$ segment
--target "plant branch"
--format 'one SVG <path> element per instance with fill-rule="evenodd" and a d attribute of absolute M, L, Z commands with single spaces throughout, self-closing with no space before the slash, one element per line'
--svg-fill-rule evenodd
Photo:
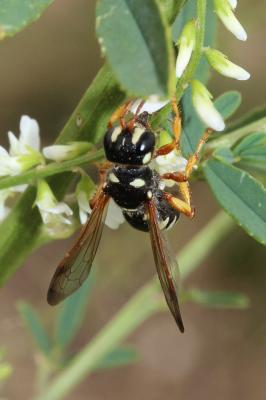
<path fill-rule="evenodd" d="M 14 186 L 22 184 L 34 184 L 37 179 L 46 178 L 50 176 L 73 170 L 76 166 L 87 165 L 96 161 L 103 159 L 104 155 L 103 149 L 101 149 L 81 156 L 74 159 L 61 162 L 53 162 L 47 165 L 43 166 L 39 166 L 35 168 L 15 176 L 10 176 L 0 179 L 0 190 L 8 188 Z"/>
<path fill-rule="evenodd" d="M 176 91 L 176 101 L 179 102 L 184 93 L 188 86 L 191 82 L 195 74 L 201 58 L 203 45 L 204 45 L 205 28 L 206 12 L 206 0 L 197 0 L 197 8 L 196 31 L 196 35 L 195 48 L 192 55 L 189 63 L 185 71 L 177 82 Z M 152 121 L 152 126 L 155 128 L 161 124 L 161 123 L 167 116 L 171 110 L 171 104 L 169 103 L 157 113 Z"/>
<path fill-rule="evenodd" d="M 96 368 L 100 360 L 105 356 L 140 325 L 146 319 L 156 312 L 161 309 L 161 290 L 156 277 L 137 292 L 131 299 L 101 330 L 91 342 L 87 344 L 73 360 L 71 364 L 62 371 L 51 383 L 46 392 L 37 397 L 36 400 L 60 400 L 72 390 L 89 374 Z M 223 212 L 220 212 L 185 246 L 178 256 L 181 267 L 181 274 L 183 278 L 187 278 L 200 264 L 222 239 L 228 235 L 235 225 L 232 219 Z"/>

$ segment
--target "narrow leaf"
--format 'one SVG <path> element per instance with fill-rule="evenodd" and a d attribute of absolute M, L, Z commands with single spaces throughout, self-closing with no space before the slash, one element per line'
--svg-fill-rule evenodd
<path fill-rule="evenodd" d="M 18 310 L 21 317 L 36 343 L 38 347 L 45 355 L 49 355 L 49 353 L 52 347 L 50 339 L 42 323 L 36 310 L 29 304 L 25 302 L 20 302 L 18 305 Z"/>
<path fill-rule="evenodd" d="M 241 104 L 241 100 L 242 98 L 240 93 L 236 91 L 230 91 L 226 92 L 220 96 L 215 100 L 214 104 L 218 111 L 220 112 L 224 119 L 227 119 L 233 115 L 240 105 Z"/>
<path fill-rule="evenodd" d="M 266 106 L 265 104 L 263 105 L 255 108 L 232 124 L 228 127 L 227 132 L 231 132 L 235 130 L 239 129 L 245 126 L 253 123 L 257 121 L 266 117 Z"/>
<path fill-rule="evenodd" d="M 137 351 L 134 347 L 124 346 L 118 346 L 120 347 L 116 348 L 106 355 L 97 365 L 95 369 L 109 369 L 122 366 L 128 365 L 137 362 L 139 359 L 139 355 Z"/>
<path fill-rule="evenodd" d="M 32 22 L 37 20 L 45 10 L 54 0 L 0 0 L 0 40 L 5 38 L 9 36 L 12 36 L 26 27 Z"/>
<path fill-rule="evenodd" d="M 97 18 L 96 22 L 97 34 L 104 53 L 117 78 L 123 87 L 132 95 L 142 97 L 153 95 L 165 97 L 170 95 L 174 89 L 175 81 L 174 64 L 174 60 L 170 30 L 163 12 L 161 12 L 158 1 L 154 0 L 99 0 L 97 4 L 97 8 L 96 12 Z"/>
<path fill-rule="evenodd" d="M 249 301 L 248 297 L 240 293 L 217 291 L 209 292 L 211 291 L 205 291 L 197 289 L 191 289 L 183 293 L 184 301 L 191 302 L 202 305 L 212 308 L 233 309 L 243 309 L 249 307 Z"/>
<path fill-rule="evenodd" d="M 266 132 L 258 132 L 249 135 L 241 141 L 238 145 L 234 147 L 233 152 L 235 157 L 240 164 L 245 166 L 245 165 L 259 170 L 266 171 Z"/>
<path fill-rule="evenodd" d="M 261 243 L 266 245 L 266 190 L 261 184 L 246 172 L 235 167 L 218 160 L 209 160 L 204 164 L 203 168 L 205 176 L 217 200 L 227 213 L 233 217 L 236 221 L 249 235 L 253 237 Z"/>
<path fill-rule="evenodd" d="M 85 314 L 91 288 L 92 281 L 91 277 L 85 281 L 78 291 L 64 301 L 61 305 L 58 312 L 58 316 L 56 321 L 55 334 L 55 344 L 61 348 L 66 347 L 71 341 L 74 337 L 81 325 Z"/>

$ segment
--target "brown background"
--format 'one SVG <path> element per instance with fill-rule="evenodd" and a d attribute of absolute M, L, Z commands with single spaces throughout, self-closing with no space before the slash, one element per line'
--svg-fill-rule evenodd
<path fill-rule="evenodd" d="M 193 399 L 264 400 L 266 396 L 266 347 L 265 290 L 266 286 L 265 249 L 248 237 L 237 228 L 190 278 L 185 285 L 211 289 L 241 291 L 249 295 L 252 307 L 246 311 L 214 311 L 191 305 L 184 305 L 183 311 L 186 327 L 186 335 L 179 335 L 168 313 L 159 315 L 149 320 L 129 337 L 128 342 L 136 346 L 141 356 L 141 361 L 135 365 L 110 371 L 95 373 L 66 398 L 78 400 L 127 399 Z M 6 145 L 6 131 L 11 130 L 17 133 L 20 115 L 27 114 L 37 119 L 40 125 L 43 145 L 52 142 L 103 62 L 100 56 L 94 30 L 94 2 L 82 0 L 56 0 L 39 21 L 15 37 L 0 43 L 0 75 L 1 85 L 0 108 L 0 140 Z M 16 310 L 17 300 L 22 299 L 35 304 L 50 330 L 55 309 L 50 309 L 45 300 L 47 287 L 55 266 L 70 245 L 71 239 L 44 247 L 30 257 L 24 265 L 0 292 L 0 343 L 7 351 L 7 358 L 15 369 L 13 375 L 2 390 L 2 397 L 14 400 L 28 399 L 32 396 L 36 371 L 35 362 L 38 357 L 30 337 L 23 327 Z M 98 279 L 83 326 L 72 347 L 72 351 L 78 351 L 116 311 L 154 272 L 152 256 L 147 237 L 125 226 L 114 232 L 106 228 L 97 258 Z M 239 89 L 243 95 L 243 102 L 239 114 L 265 101 L 265 90 L 264 75 L 266 58 L 265 35 L 265 22 L 266 2 L 242 0 L 239 5 L 238 16 L 250 35 L 247 43 L 242 43 L 236 40 L 221 27 L 219 37 L 219 48 L 251 73 L 252 79 L 247 82 L 237 82 L 214 75 L 209 87 L 216 96 L 227 89 Z M 208 221 L 218 208 L 204 183 L 196 183 L 193 188 L 194 202 L 197 208 L 197 215 L 193 223 L 183 218 L 170 235 L 176 251 L 202 226 Z"/>

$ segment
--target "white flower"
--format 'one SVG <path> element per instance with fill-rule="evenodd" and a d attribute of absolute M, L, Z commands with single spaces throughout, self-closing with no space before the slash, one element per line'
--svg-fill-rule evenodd
<path fill-rule="evenodd" d="M 166 155 L 164 155 L 156 157 L 154 166 L 158 173 L 161 175 L 168 173 L 180 172 L 184 172 L 187 164 L 187 160 L 185 158 L 178 154 L 176 150 L 175 149 Z M 174 181 L 166 179 L 165 181 L 164 179 L 166 186 L 172 187 L 175 183 Z"/>
<path fill-rule="evenodd" d="M 237 0 L 228 0 L 229 3 L 233 9 L 236 9 L 237 5 Z"/>
<path fill-rule="evenodd" d="M 168 98 L 167 100 L 160 101 L 159 97 L 154 95 L 150 96 L 149 96 L 147 100 L 145 102 L 142 108 L 141 107 L 141 112 L 147 112 L 150 114 L 151 114 L 159 110 L 165 106 L 169 102 Z M 135 113 L 138 107 L 142 100 L 140 99 L 139 99 L 135 101 L 131 107 L 131 112 L 134 113 Z"/>
<path fill-rule="evenodd" d="M 238 80 L 246 80 L 250 78 L 250 74 L 244 69 L 241 67 L 233 63 L 221 52 L 217 50 L 209 48 L 205 48 L 205 54 L 211 66 L 221 74 L 228 77 L 237 79 Z"/>
<path fill-rule="evenodd" d="M 40 212 L 42 220 L 45 225 L 47 229 L 48 234 L 53 237 L 66 237 L 65 225 L 71 225 L 71 220 L 67 217 L 70 217 L 73 213 L 70 207 L 66 203 L 62 202 L 58 202 L 49 186 L 45 180 L 39 180 L 37 187 L 37 194 L 35 204 L 38 208 Z"/>
<path fill-rule="evenodd" d="M 25 115 L 21 117 L 20 124 L 20 134 L 18 139 L 10 130 L 8 133 L 10 148 L 9 153 L 0 145 L 0 176 L 11 175 L 16 175 L 42 162 L 43 159 L 41 153 L 39 152 L 40 146 L 40 142 L 39 127 L 37 121 Z"/>
<path fill-rule="evenodd" d="M 6 207 L 6 200 L 7 202 L 8 198 L 13 197 L 16 193 L 20 193 L 24 191 L 26 189 L 27 185 L 18 185 L 11 188 L 5 189 L 0 190 L 0 222 L 4 220 L 6 218 L 10 211 L 10 209 L 7 205 Z"/>
<path fill-rule="evenodd" d="M 176 62 L 176 77 L 180 78 L 187 66 L 190 60 L 193 51 L 195 46 L 195 40 L 196 36 L 195 23 L 194 21 L 189 21 L 184 27 L 179 39 L 178 40 L 177 44 L 179 45 L 178 54 Z"/>
<path fill-rule="evenodd" d="M 59 162 L 66 160 L 72 159 L 83 154 L 87 152 L 91 149 L 91 144 L 87 142 L 70 142 L 69 144 L 63 145 L 56 145 L 48 146 L 43 148 L 43 153 L 45 157 L 47 159 Z"/>
<path fill-rule="evenodd" d="M 95 190 L 95 185 L 89 176 L 84 175 L 81 179 L 77 186 L 76 193 L 78 203 L 79 207 L 79 215 L 81 224 L 85 224 L 88 220 L 88 216 L 90 215 L 92 210 L 89 203 L 89 200 L 92 196 L 92 194 Z M 113 229 L 117 229 L 125 220 L 122 212 L 120 207 L 111 199 L 110 199 L 106 218 L 105 223 L 109 228 Z"/>
<path fill-rule="evenodd" d="M 232 0 L 214 0 L 214 2 L 215 10 L 218 16 L 227 29 L 231 32 L 240 40 L 245 41 L 247 38 L 247 34 L 243 27 L 235 16 L 232 10 L 236 4 L 236 2 Z"/>
<path fill-rule="evenodd" d="M 205 86 L 201 82 L 197 80 L 192 80 L 192 98 L 193 104 L 199 116 L 204 123 L 209 127 L 217 131 L 221 131 L 225 129 L 225 124 L 221 115 L 216 109 L 213 104 L 211 100 L 212 96 Z"/>

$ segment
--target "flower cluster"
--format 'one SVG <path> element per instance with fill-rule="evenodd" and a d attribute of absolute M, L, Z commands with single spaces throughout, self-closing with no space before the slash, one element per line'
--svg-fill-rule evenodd
<path fill-rule="evenodd" d="M 91 148 L 91 144 L 86 142 L 74 142 L 64 145 L 56 145 L 44 147 L 41 153 L 40 132 L 39 126 L 36 120 L 24 115 L 20 121 L 20 133 L 18 139 L 13 132 L 8 132 L 9 146 L 9 153 L 4 147 L 0 146 L 0 176 L 12 176 L 20 174 L 35 166 L 44 164 L 46 159 L 59 162 L 71 159 L 85 153 Z M 63 238 L 73 231 L 69 227 L 73 222 L 73 212 L 69 205 L 64 202 L 59 202 L 46 181 L 41 178 L 37 183 L 37 193 L 34 205 L 38 207 L 45 229 L 45 233 L 51 237 L 56 238 Z M 79 215 L 82 225 L 86 222 L 91 210 L 89 201 L 95 189 L 95 185 L 87 175 L 83 175 L 77 187 L 76 192 L 77 201 L 79 206 Z M 19 185 L 11 188 L 0 190 L 0 221 L 4 220 L 10 211 L 7 202 L 18 193 L 24 192 L 28 185 Z M 117 229 L 124 220 L 121 210 L 116 206 L 114 202 L 110 202 L 106 220 L 106 225 L 113 229 Z"/>
<path fill-rule="evenodd" d="M 226 127 L 222 117 L 215 108 L 212 102 L 212 95 L 201 82 L 195 80 L 191 82 L 192 90 L 192 98 L 193 104 L 201 120 L 209 127 L 216 131 L 222 131 Z M 178 50 L 178 54 L 176 62 L 176 76 L 178 80 L 185 71 L 190 61 L 196 45 L 196 21 L 190 20 L 184 27 L 177 41 Z M 215 49 L 209 48 L 203 48 L 202 52 L 213 69 L 224 76 L 240 80 L 245 80 L 249 79 L 250 75 L 246 70 L 230 61 L 223 53 Z M 234 11 L 237 5 L 237 0 L 214 0 L 214 9 L 216 14 L 227 29 L 234 34 L 237 39 L 245 41 L 247 39 L 247 35 L 244 29 L 236 17 Z M 150 113 L 158 111 L 170 101 L 161 101 L 155 96 L 151 96 L 145 103 L 142 110 Z M 134 111 L 141 100 L 137 100 L 133 106 L 132 111 Z"/>

